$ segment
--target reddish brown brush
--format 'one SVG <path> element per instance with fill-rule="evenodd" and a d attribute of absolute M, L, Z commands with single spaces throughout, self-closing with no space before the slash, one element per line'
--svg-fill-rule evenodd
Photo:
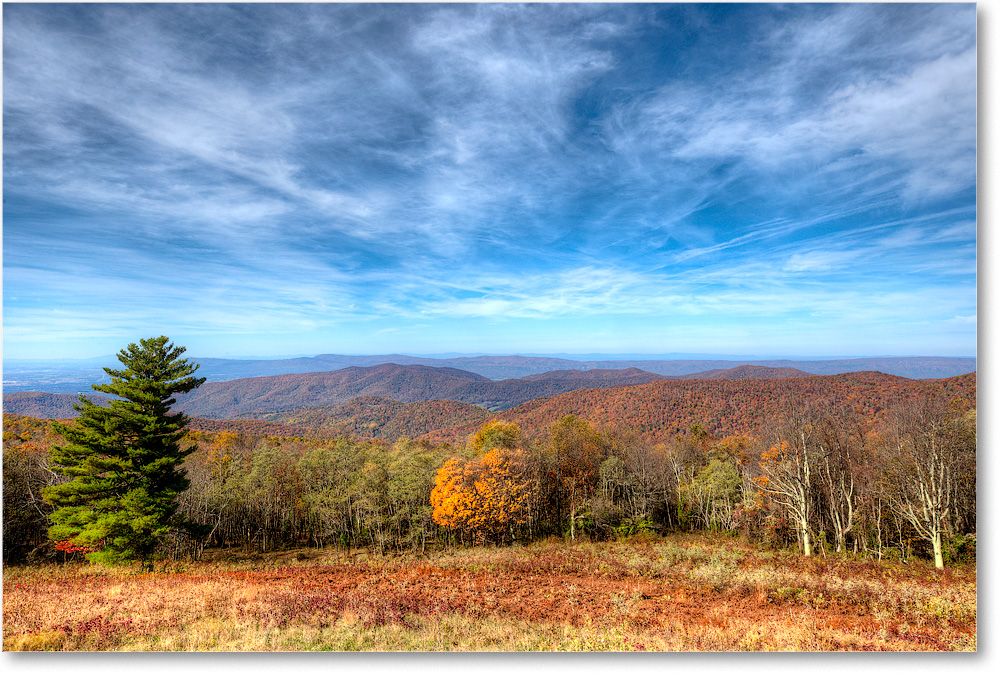
<path fill-rule="evenodd" d="M 874 563 L 832 558 L 818 562 L 733 545 L 732 540 L 677 536 L 652 543 L 541 544 L 525 548 L 461 549 L 427 559 L 371 558 L 367 563 L 345 564 L 326 559 L 267 569 L 234 569 L 235 563 L 195 563 L 144 575 L 75 565 L 9 569 L 4 581 L 4 649 L 262 650 L 283 649 L 464 649 L 901 650 L 936 651 L 976 649 L 976 570 L 964 566 L 939 575 L 927 564 Z"/>

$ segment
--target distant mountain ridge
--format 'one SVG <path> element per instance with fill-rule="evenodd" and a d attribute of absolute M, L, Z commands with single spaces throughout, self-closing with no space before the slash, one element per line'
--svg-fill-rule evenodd
<path fill-rule="evenodd" d="M 519 379 L 530 382 L 539 381 L 558 381 L 562 380 L 601 383 L 610 379 L 627 384 L 637 384 L 666 378 L 667 377 L 632 367 L 620 369 L 592 369 L 588 370 L 572 369 L 548 371 L 529 375 Z"/>
<path fill-rule="evenodd" d="M 473 382 L 489 383 L 489 379 L 477 374 L 452 368 L 439 368 L 417 365 L 380 364 L 368 367 L 353 366 L 334 371 L 269 376 L 208 383 L 191 392 L 177 397 L 177 408 L 188 414 L 203 417 L 231 418 L 252 416 L 307 406 L 336 405 L 361 396 L 375 396 L 389 398 L 405 403 L 452 398 L 451 394 L 461 386 Z"/>
<path fill-rule="evenodd" d="M 440 368 L 418 365 L 382 364 L 368 367 L 353 366 L 336 371 L 273 376 L 207 383 L 191 393 L 178 397 L 177 408 L 191 415 L 213 418 L 255 417 L 303 407 L 336 406 L 359 397 L 372 396 L 408 403 L 437 400 L 460 401 L 492 410 L 503 410 L 542 396 L 550 396 L 578 389 L 634 385 L 664 379 L 662 376 L 633 369 L 617 370 L 559 371 L 551 377 L 522 378 L 493 381 L 481 375 L 452 368 Z"/>
<path fill-rule="evenodd" d="M 548 397 L 574 390 L 628 386 L 663 380 L 668 377 L 630 368 L 626 369 L 562 370 L 528 376 L 524 378 L 493 381 L 477 374 L 450 368 L 383 364 L 369 367 L 352 366 L 337 371 L 252 378 L 206 383 L 192 393 L 178 397 L 178 408 L 195 417 L 231 419 L 252 417 L 293 425 L 324 427 L 339 424 L 352 433 L 364 431 L 350 424 L 369 424 L 363 418 L 372 413 L 381 421 L 379 428 L 392 416 L 416 415 L 423 423 L 407 425 L 399 420 L 389 425 L 409 435 L 420 435 L 440 426 L 452 426 L 466 420 L 481 420 L 492 411 L 504 410 L 540 397 Z M 41 392 L 11 392 L 4 395 L 4 412 L 42 418 L 71 418 L 78 415 L 72 406 L 78 401 L 78 395 Z M 427 420 L 433 405 L 405 409 L 408 404 L 439 402 L 438 426 Z M 757 367 L 746 371 L 746 377 L 781 376 L 779 370 Z M 88 395 L 95 403 L 104 404 L 109 398 L 97 395 Z M 711 371 L 700 376 L 724 376 Z"/>
<path fill-rule="evenodd" d="M 207 383 L 192 393 L 178 397 L 178 408 L 192 414 L 226 418 L 254 415 L 266 418 L 273 413 L 300 408 L 337 406 L 359 397 L 385 398 L 404 403 L 438 400 L 462 401 L 486 409 L 506 409 L 540 396 L 549 396 L 577 389 L 639 384 L 666 378 L 633 368 L 620 370 L 565 370 L 533 375 L 525 378 L 493 381 L 471 372 L 448 368 L 382 364 L 369 367 L 354 366 L 335 371 L 250 378 Z M 68 418 L 77 415 L 71 406 L 79 400 L 77 395 L 46 392 L 9 392 L 4 395 L 4 410 L 9 413 L 45 418 Z M 97 403 L 108 401 L 106 397 L 89 395 Z"/>
<path fill-rule="evenodd" d="M 188 394 L 178 396 L 177 408 L 194 417 L 222 419 L 275 419 L 274 414 L 305 408 L 337 407 L 362 397 L 388 399 L 404 404 L 432 401 L 457 401 L 498 412 L 540 399 L 580 390 L 617 388 L 642 385 L 658 381 L 810 378 L 815 376 L 794 368 L 743 365 L 728 369 L 715 369 L 682 376 L 668 376 L 647 372 L 636 368 L 579 370 L 567 369 L 496 381 L 472 372 L 448 367 L 440 368 L 417 365 L 382 364 L 375 366 L 352 366 L 335 371 L 280 375 L 211 382 Z M 72 405 L 77 399 L 76 395 L 36 392 L 11 392 L 4 395 L 4 412 L 41 417 L 75 417 Z M 96 403 L 107 399 L 91 394 Z M 329 413 L 342 422 L 344 415 Z"/>
<path fill-rule="evenodd" d="M 348 367 L 367 367 L 390 363 L 436 367 L 449 367 L 476 373 L 492 380 L 514 379 L 552 371 L 638 368 L 647 372 L 671 377 L 688 376 L 713 370 L 725 370 L 744 365 L 777 368 L 794 368 L 812 374 L 835 374 L 847 372 L 878 371 L 914 379 L 949 377 L 976 371 L 976 358 L 948 357 L 879 357 L 851 359 L 805 360 L 779 359 L 748 360 L 716 359 L 658 359 L 654 358 L 579 360 L 557 357 L 494 355 L 443 358 L 410 356 L 401 354 L 357 356 L 323 354 L 313 357 L 250 360 L 191 357 L 201 366 L 198 374 L 213 382 L 265 376 L 336 371 Z M 45 391 L 55 393 L 73 393 L 89 390 L 89 384 L 109 381 L 96 359 L 77 362 L 4 362 L 4 391 Z M 117 366 L 113 357 L 107 357 L 107 366 Z"/>
<path fill-rule="evenodd" d="M 749 365 L 744 365 L 726 369 L 716 369 L 684 376 L 676 376 L 671 379 L 751 379 L 755 378 L 774 379 L 781 379 L 795 377 L 808 377 L 813 375 L 797 368 L 785 367 L 773 367 Z"/>
<path fill-rule="evenodd" d="M 616 359 L 583 361 L 552 357 L 521 356 L 517 355 L 461 357 L 442 359 L 394 354 L 379 356 L 349 356 L 323 354 L 312 358 L 265 361 L 241 361 L 217 359 L 201 359 L 201 374 L 215 380 L 274 374 L 316 372 L 354 366 L 364 367 L 386 363 L 454 368 L 476 373 L 493 380 L 513 379 L 553 371 L 606 369 L 617 370 L 633 368 L 664 376 L 684 376 L 711 370 L 725 370 L 744 365 L 777 368 L 794 368 L 810 374 L 826 375 L 850 372 L 875 371 L 916 379 L 949 377 L 975 371 L 977 359 L 957 357 L 884 357 L 820 360 L 769 359 L 759 360 L 691 359 L 666 360 L 660 359 Z"/>

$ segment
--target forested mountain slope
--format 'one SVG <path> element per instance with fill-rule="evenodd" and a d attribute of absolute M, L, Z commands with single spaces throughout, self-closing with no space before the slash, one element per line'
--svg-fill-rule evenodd
<path fill-rule="evenodd" d="M 484 376 L 456 369 L 384 364 L 370 367 L 351 367 L 335 371 L 265 377 L 206 383 L 191 393 L 178 398 L 177 408 L 191 415 L 217 418 L 252 417 L 260 414 L 309 406 L 341 404 L 360 396 L 379 396 L 406 402 L 446 399 L 461 385 L 476 381 L 489 382 Z"/>
<path fill-rule="evenodd" d="M 742 365 L 734 368 L 722 369 L 715 369 L 689 375 L 672 377 L 671 379 L 745 379 L 768 378 L 778 379 L 794 377 L 807 377 L 812 375 L 796 368 L 784 367 L 773 367 L 754 365 Z"/>
<path fill-rule="evenodd" d="M 665 440 L 697 424 L 716 437 L 745 433 L 761 433 L 792 414 L 809 410 L 831 413 L 842 407 L 857 411 L 862 419 L 874 422 L 892 402 L 922 393 L 937 393 L 948 399 L 958 399 L 976 405 L 976 373 L 938 380 L 912 380 L 872 371 L 828 376 L 756 379 L 694 379 L 670 380 L 623 388 L 578 390 L 549 398 L 533 400 L 497 415 L 499 419 L 517 423 L 527 435 L 541 434 L 562 417 L 572 414 L 600 427 L 628 429 L 651 441 Z M 475 429 L 473 425 L 438 430 L 426 437 L 432 441 L 462 438 Z"/>
<path fill-rule="evenodd" d="M 665 379 L 661 376 L 633 369 L 557 372 L 552 378 L 541 375 L 529 378 L 492 381 L 481 375 L 452 368 L 435 368 L 417 365 L 384 364 L 370 367 L 349 367 L 338 371 L 276 376 L 207 383 L 197 390 L 178 399 L 179 408 L 192 415 L 217 418 L 254 417 L 303 407 L 336 406 L 362 396 L 386 398 L 405 403 L 438 400 L 460 401 L 495 410 L 503 410 L 539 397 L 550 396 L 582 388 L 613 387 L 644 383 Z"/>
<path fill-rule="evenodd" d="M 266 416 L 266 419 L 297 427 L 306 427 L 316 429 L 326 436 L 350 436 L 356 438 L 378 438 L 394 441 L 401 437 L 416 438 L 443 428 L 460 427 L 479 427 L 493 415 L 483 408 L 463 402 L 442 400 L 406 403 L 382 397 L 364 396 L 339 405 L 299 408 Z"/>
<path fill-rule="evenodd" d="M 622 370 L 598 369 L 588 371 L 572 370 L 555 371 L 519 378 L 496 381 L 468 383 L 457 389 L 450 398 L 470 403 L 495 411 L 505 410 L 540 397 L 547 397 L 580 389 L 622 387 L 667 379 L 660 375 L 631 368 Z"/>
<path fill-rule="evenodd" d="M 265 417 L 274 413 L 308 407 L 314 410 L 304 416 L 324 424 L 345 422 L 354 415 L 346 410 L 333 410 L 355 398 L 372 397 L 403 403 L 436 400 L 459 401 L 486 409 L 503 410 L 539 397 L 550 396 L 578 389 L 624 386 L 662 380 L 666 377 L 635 369 L 609 370 L 565 370 L 533 375 L 525 378 L 492 381 L 480 375 L 455 369 L 387 364 L 373 367 L 351 367 L 337 371 L 252 378 L 207 383 L 193 393 L 180 398 L 180 408 L 191 414 L 220 418 L 230 418 L 251 415 Z M 77 401 L 77 395 L 34 392 L 13 392 L 4 396 L 4 411 L 44 418 L 68 418 L 77 416 L 71 405 Z M 440 426 L 449 426 L 471 419 L 468 409 L 463 407 L 459 417 L 446 420 L 439 414 Z M 429 408 L 414 411 L 423 416 L 429 413 Z M 454 407 L 444 406 L 441 411 L 455 412 Z M 106 397 L 94 396 L 93 401 L 105 401 Z M 421 434 L 431 430 L 423 424 Z"/>
<path fill-rule="evenodd" d="M 73 405 L 79 402 L 79 396 L 75 394 L 58 394 L 43 392 L 18 392 L 3 393 L 2 408 L 5 415 L 11 414 L 28 416 L 38 418 L 47 418 L 64 419 L 76 417 L 78 413 L 74 410 Z M 110 398 L 99 395 L 87 395 L 88 399 L 99 405 L 105 404 Z"/>

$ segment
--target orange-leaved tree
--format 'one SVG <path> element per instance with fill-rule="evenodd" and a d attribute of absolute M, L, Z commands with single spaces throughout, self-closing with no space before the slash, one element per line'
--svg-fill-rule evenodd
<path fill-rule="evenodd" d="M 519 434 L 518 426 L 491 421 L 478 432 L 470 444 L 474 451 L 480 451 L 493 442 L 497 444 L 483 454 L 467 459 L 451 458 L 438 472 L 431 495 L 432 518 L 440 525 L 470 536 L 477 541 L 499 541 L 516 538 L 518 529 L 527 524 L 534 489 L 524 451 L 515 447 Z"/>

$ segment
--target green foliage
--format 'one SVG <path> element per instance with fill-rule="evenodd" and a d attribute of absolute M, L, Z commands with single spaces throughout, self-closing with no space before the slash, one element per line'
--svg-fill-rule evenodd
<path fill-rule="evenodd" d="M 175 394 L 191 391 L 205 380 L 191 376 L 198 367 L 179 357 L 186 349 L 175 346 L 163 336 L 131 344 L 117 355 L 124 369 L 104 369 L 111 377 L 111 384 L 93 385 L 93 389 L 118 397 L 102 408 L 81 395 L 77 409 L 81 414 L 74 424 L 55 426 L 68 443 L 51 448 L 52 469 L 72 480 L 45 489 L 45 499 L 55 507 L 49 535 L 52 540 L 90 549 L 89 558 L 95 562 L 114 563 L 150 559 L 158 543 L 179 520 L 175 518 L 177 497 L 189 484 L 180 465 L 189 451 L 179 445 L 188 419 L 182 414 L 170 414 Z"/>
<path fill-rule="evenodd" d="M 736 468 L 732 463 L 716 459 L 712 459 L 708 465 L 701 471 L 695 479 L 695 483 L 702 487 L 716 499 L 723 499 L 734 500 L 739 497 L 742 480 Z"/>
<path fill-rule="evenodd" d="M 585 519 L 578 523 L 578 518 L 583 517 L 577 511 L 595 491 L 600 479 L 600 468 L 607 455 L 606 438 L 594 429 L 587 421 L 567 414 L 550 428 L 549 441 L 550 451 L 555 460 L 557 500 L 568 508 L 569 537 L 575 538 L 577 528 L 582 525 L 585 530 L 593 527 L 593 515 L 588 513 Z"/>
<path fill-rule="evenodd" d="M 713 458 L 693 479 L 689 484 L 683 484 L 679 486 L 680 491 L 685 494 L 688 503 L 695 506 L 705 527 L 709 529 L 717 529 L 731 526 L 735 507 L 741 497 L 742 478 L 734 465 L 728 461 Z"/>
<path fill-rule="evenodd" d="M 649 518 L 640 520 L 632 519 L 628 519 L 615 528 L 616 534 L 620 537 L 631 537 L 636 535 L 653 533 L 655 530 L 655 525 Z"/>
<path fill-rule="evenodd" d="M 471 451 L 476 455 L 481 455 L 495 448 L 513 449 L 518 446 L 521 432 L 518 425 L 497 420 L 492 420 L 480 428 L 472 438 L 469 444 Z"/>
<path fill-rule="evenodd" d="M 298 470 L 302 483 L 302 501 L 314 519 L 319 541 L 335 535 L 337 541 L 345 545 L 354 537 L 353 505 L 358 502 L 360 470 L 366 460 L 364 450 L 345 439 L 333 444 L 325 444 L 306 452 L 298 462 Z"/>
<path fill-rule="evenodd" d="M 969 534 L 956 534 L 948 539 L 944 547 L 944 554 L 948 563 L 961 563 L 974 561 L 976 558 L 976 550 L 977 538 L 975 533 Z"/>

